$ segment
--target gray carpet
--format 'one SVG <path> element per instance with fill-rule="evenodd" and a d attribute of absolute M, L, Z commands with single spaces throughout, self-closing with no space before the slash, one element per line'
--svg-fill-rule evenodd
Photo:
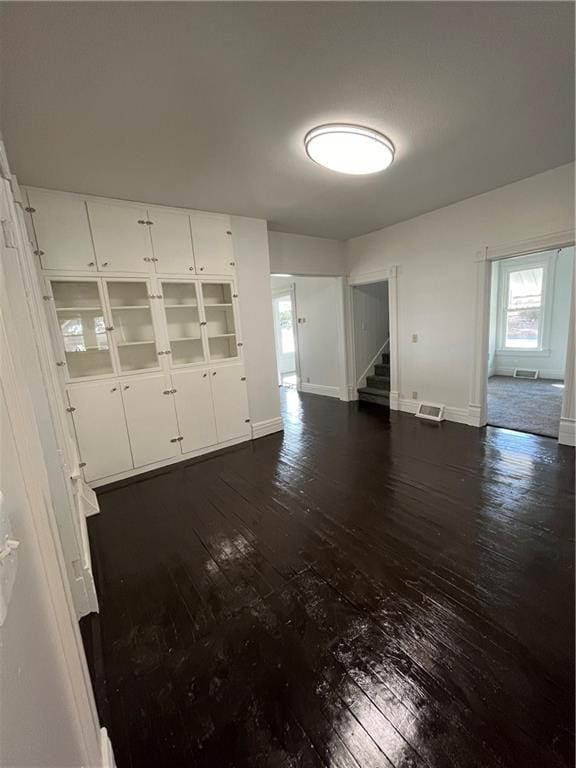
<path fill-rule="evenodd" d="M 502 427 L 557 438 L 558 434 L 563 392 L 562 382 L 548 379 L 538 379 L 533 381 L 501 376 L 492 376 L 488 382 L 488 425 Z"/>

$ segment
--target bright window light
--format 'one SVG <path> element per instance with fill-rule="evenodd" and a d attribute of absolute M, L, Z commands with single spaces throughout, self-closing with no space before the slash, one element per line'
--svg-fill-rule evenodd
<path fill-rule="evenodd" d="M 384 135 L 374 130 L 360 126 L 341 124 L 331 124 L 316 127 L 307 133 L 304 140 L 305 148 L 308 155 L 315 162 L 331 170 L 346 174 L 361 175 L 375 173 L 385 170 L 393 161 L 395 152 L 392 142 Z"/>

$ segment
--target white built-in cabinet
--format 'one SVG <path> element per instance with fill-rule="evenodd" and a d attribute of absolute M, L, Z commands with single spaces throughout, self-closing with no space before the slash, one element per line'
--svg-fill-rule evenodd
<path fill-rule="evenodd" d="M 230 217 L 224 214 L 195 212 L 102 200 L 41 190 L 29 189 L 28 194 L 29 210 L 36 240 L 35 247 L 42 270 L 121 273 L 225 275 L 234 276 L 235 264 Z"/>
<path fill-rule="evenodd" d="M 30 189 L 27 194 L 36 254 L 44 283 L 44 296 L 54 343 L 55 359 L 68 400 L 68 409 L 86 480 L 97 484 L 188 457 L 250 437 L 251 431 L 242 350 L 231 221 L 229 216 Z"/>
<path fill-rule="evenodd" d="M 248 439 L 251 434 L 247 403 L 246 380 L 242 364 L 135 378 L 130 380 L 114 380 L 71 386 L 68 390 L 69 405 L 86 481 L 97 480 L 192 454 L 235 440 Z"/>

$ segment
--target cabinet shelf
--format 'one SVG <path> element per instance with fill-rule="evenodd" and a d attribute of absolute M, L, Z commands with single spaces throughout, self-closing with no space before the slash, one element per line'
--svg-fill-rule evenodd
<path fill-rule="evenodd" d="M 188 336 L 184 336 L 182 337 L 170 338 L 170 342 L 176 342 L 195 341 L 201 341 L 201 337 L 199 336 L 192 337 Z"/>
<path fill-rule="evenodd" d="M 101 312 L 102 310 L 101 306 L 82 306 L 78 307 L 56 307 L 56 312 L 74 312 L 91 311 L 89 312 L 97 311 Z"/>
<path fill-rule="evenodd" d="M 112 311 L 121 310 L 149 310 L 149 303 L 144 305 L 135 305 L 115 306 L 111 306 Z"/>
<path fill-rule="evenodd" d="M 205 307 L 206 309 L 215 308 L 232 308 L 234 304 L 230 303 L 211 303 L 205 302 Z"/>
<path fill-rule="evenodd" d="M 215 334 L 211 335 L 211 334 L 208 335 L 209 339 L 225 338 L 234 337 L 237 335 L 234 333 L 228 333 L 226 334 Z"/>
<path fill-rule="evenodd" d="M 117 346 L 120 347 L 134 346 L 147 345 L 155 344 L 156 343 L 152 340 L 147 340 L 149 341 L 145 341 L 123 342 L 117 342 Z"/>
<path fill-rule="evenodd" d="M 198 304 L 197 303 L 193 303 L 171 304 L 167 304 L 165 303 L 164 305 L 166 309 L 183 308 L 198 308 Z"/>
<path fill-rule="evenodd" d="M 93 350 L 104 352 L 108 352 L 110 348 L 106 347 L 90 346 L 86 346 L 81 350 L 65 350 L 65 354 L 82 354 L 88 351 L 95 351 Z"/>

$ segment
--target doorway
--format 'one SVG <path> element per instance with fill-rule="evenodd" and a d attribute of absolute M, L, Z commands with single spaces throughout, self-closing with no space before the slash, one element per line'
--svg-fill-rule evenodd
<path fill-rule="evenodd" d="M 297 369 L 296 339 L 294 327 L 295 317 L 295 306 L 293 290 L 291 289 L 273 296 L 273 312 L 277 366 L 278 382 L 279 386 L 296 389 L 298 384 Z"/>
<path fill-rule="evenodd" d="M 527 254 L 494 261 L 491 268 L 490 294 L 487 405 L 487 425 L 551 437 L 558 439 L 561 420 L 569 329 L 574 260 L 574 247 L 566 247 Z"/>

